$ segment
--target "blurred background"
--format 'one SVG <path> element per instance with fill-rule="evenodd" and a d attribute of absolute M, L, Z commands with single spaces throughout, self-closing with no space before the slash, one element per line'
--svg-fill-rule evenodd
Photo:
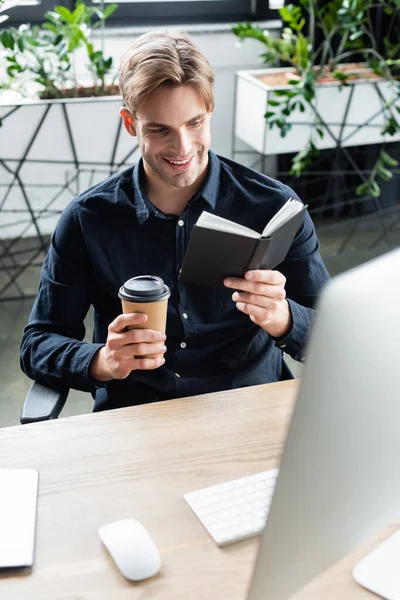
<path fill-rule="evenodd" d="M 13 2 L 0 0 L 0 338 L 0 427 L 17 424 L 24 397 L 31 383 L 19 368 L 19 342 L 30 313 L 50 235 L 63 208 L 77 193 L 136 162 L 139 155 L 133 139 L 122 130 L 118 112 L 121 103 L 116 82 L 119 58 L 133 40 L 146 31 L 163 28 L 186 30 L 208 59 L 215 73 L 215 108 L 212 120 L 212 150 L 288 183 L 308 205 L 320 239 L 322 256 L 332 277 L 400 245 L 399 161 L 400 156 L 398 11 L 396 2 L 322 2 L 315 0 L 287 3 L 280 0 L 125 0 L 115 3 L 46 0 Z M 91 395 L 72 391 L 61 416 L 92 411 Z M 303 366 L 288 360 L 296 376 L 301 376 Z M 91 340 L 92 314 L 87 314 L 87 341 Z"/>

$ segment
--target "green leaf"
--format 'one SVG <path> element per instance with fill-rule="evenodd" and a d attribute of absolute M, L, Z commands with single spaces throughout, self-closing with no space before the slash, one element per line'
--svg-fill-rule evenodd
<path fill-rule="evenodd" d="M 359 185 L 356 189 L 356 194 L 358 197 L 362 196 L 366 196 L 370 195 L 374 197 L 379 197 L 381 193 L 380 187 L 379 187 L 378 183 L 374 180 L 368 180 L 368 181 L 364 183 Z"/>
<path fill-rule="evenodd" d="M 300 31 L 304 27 L 305 21 L 302 11 L 301 7 L 292 4 L 288 4 L 287 6 L 282 7 L 279 11 L 282 20 L 286 22 L 292 30 L 296 31 Z"/>
<path fill-rule="evenodd" d="M 381 190 L 377 182 L 375 181 L 371 181 L 370 186 L 370 191 L 369 193 L 374 197 L 379 197 L 381 193 Z"/>
<path fill-rule="evenodd" d="M 399 165 L 399 162 L 391 156 L 386 152 L 382 150 L 380 153 L 379 158 L 383 163 L 394 167 Z"/>
<path fill-rule="evenodd" d="M 49 31 L 50 31 L 56 35 L 57 35 L 58 31 L 58 27 L 55 24 L 51 23 L 44 23 L 42 27 Z"/>
<path fill-rule="evenodd" d="M 388 135 L 392 136 L 396 134 L 399 131 L 400 127 L 398 122 L 392 115 L 388 120 L 385 126 L 382 131 L 382 135 Z"/>
<path fill-rule="evenodd" d="M 17 44 L 18 48 L 19 49 L 21 53 L 23 53 L 25 48 L 24 38 L 23 37 L 19 37 L 17 40 Z"/>
<path fill-rule="evenodd" d="M 56 24 L 60 22 L 61 18 L 59 14 L 53 11 L 47 11 L 44 16 L 44 18 L 49 20 Z"/>
<path fill-rule="evenodd" d="M 369 193 L 369 183 L 364 183 L 357 186 L 356 191 L 356 195 L 359 197 L 370 194 Z"/>
<path fill-rule="evenodd" d="M 278 119 L 277 122 L 277 124 L 279 128 L 281 133 L 281 137 L 286 137 L 287 133 L 291 130 L 292 126 L 293 125 L 289 123 L 282 119 Z"/>
<path fill-rule="evenodd" d="M 297 39 L 296 46 L 296 57 L 300 68 L 305 69 L 309 66 L 310 60 L 308 45 L 308 41 L 306 37 L 300 33 Z"/>
<path fill-rule="evenodd" d="M 77 8 L 73 11 L 72 16 L 73 24 L 74 22 L 76 24 L 80 22 L 81 18 L 85 12 L 86 8 L 86 5 L 82 2 L 78 4 Z"/>
<path fill-rule="evenodd" d="M 333 77 L 343 83 L 347 82 L 349 77 L 349 75 L 339 70 L 335 70 L 332 74 Z"/>
<path fill-rule="evenodd" d="M 377 175 L 382 179 L 386 181 L 390 181 L 393 177 L 393 173 L 382 165 L 383 164 L 379 164 L 377 168 Z"/>
<path fill-rule="evenodd" d="M 264 114 L 264 118 L 267 120 L 274 116 L 275 116 L 275 113 L 270 111 L 269 111 Z"/>
<path fill-rule="evenodd" d="M 7 30 L 4 30 L 1 34 L 1 42 L 3 46 L 7 49 L 14 50 L 14 44 L 15 46 L 14 38 L 11 32 Z"/>
<path fill-rule="evenodd" d="M 109 18 L 115 11 L 118 7 L 118 4 L 108 4 L 105 9 L 103 15 L 103 17 L 105 20 Z"/>
<path fill-rule="evenodd" d="M 268 106 L 272 106 L 276 107 L 280 106 L 280 102 L 279 101 L 270 99 L 269 101 L 268 99 Z"/>
<path fill-rule="evenodd" d="M 74 19 L 73 15 L 70 10 L 63 6 L 58 6 L 54 7 L 54 12 L 55 12 L 61 16 L 67 23 L 72 24 L 74 23 Z"/>

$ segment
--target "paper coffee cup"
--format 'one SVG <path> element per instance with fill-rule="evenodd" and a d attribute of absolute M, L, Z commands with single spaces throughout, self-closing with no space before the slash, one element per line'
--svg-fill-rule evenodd
<path fill-rule="evenodd" d="M 139 313 L 143 313 L 147 315 L 147 321 L 130 327 L 128 329 L 151 329 L 165 333 L 166 327 L 168 300 L 170 296 L 170 289 L 160 277 L 148 275 L 134 277 L 128 280 L 124 284 L 120 289 L 118 295 L 122 303 L 123 314 Z M 143 356 L 143 358 L 154 358 L 163 355 L 157 354 Z"/>

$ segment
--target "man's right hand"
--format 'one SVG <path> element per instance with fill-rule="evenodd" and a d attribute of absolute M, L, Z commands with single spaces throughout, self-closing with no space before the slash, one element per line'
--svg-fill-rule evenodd
<path fill-rule="evenodd" d="M 164 357 L 150 358 L 143 358 L 143 356 L 154 354 L 164 354 L 166 350 L 164 343 L 166 335 L 157 331 L 143 328 L 143 326 L 147 319 L 147 315 L 141 313 L 121 314 L 109 325 L 106 345 L 99 350 L 94 356 L 89 367 L 89 375 L 93 378 L 103 382 L 113 379 L 124 379 L 134 370 L 151 370 L 160 367 L 165 361 Z M 129 330 L 125 328 L 138 326 L 142 328 Z"/>

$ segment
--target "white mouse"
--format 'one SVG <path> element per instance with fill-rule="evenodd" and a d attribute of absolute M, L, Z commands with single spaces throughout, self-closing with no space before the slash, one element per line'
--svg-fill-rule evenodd
<path fill-rule="evenodd" d="M 161 564 L 161 559 L 157 548 L 153 540 L 150 535 L 141 523 L 134 519 L 125 519 L 102 526 L 99 530 L 99 534 L 102 541 L 108 550 L 116 565 L 124 577 L 132 581 L 140 581 L 148 578 L 154 575 L 159 571 Z"/>

